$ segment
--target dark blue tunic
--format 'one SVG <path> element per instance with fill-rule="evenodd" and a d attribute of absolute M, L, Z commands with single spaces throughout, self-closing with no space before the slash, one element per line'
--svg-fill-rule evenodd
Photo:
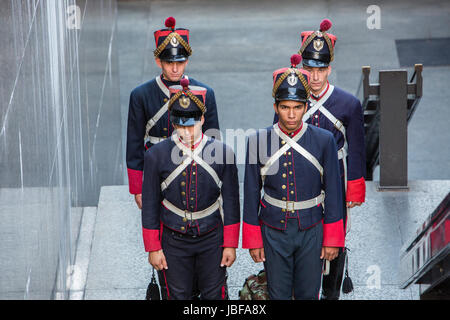
<path fill-rule="evenodd" d="M 223 247 L 238 247 L 240 223 L 239 185 L 236 165 L 233 151 L 222 142 L 204 135 L 203 139 L 208 139 L 199 156 L 212 167 L 222 182 L 221 189 L 207 170 L 193 160 L 169 185 L 165 190 L 161 192 L 161 184 L 180 164 L 172 162 L 172 152 L 181 152 L 173 140 L 174 136 L 155 145 L 145 153 L 145 166 L 144 170 L 142 220 L 144 242 L 146 251 L 155 251 L 161 248 L 159 236 L 161 225 L 178 232 L 185 234 L 188 230 L 194 235 L 202 235 L 222 225 L 222 220 L 219 210 L 215 210 L 212 214 L 201 219 L 184 221 L 183 218 L 166 208 L 162 203 L 163 199 L 167 199 L 171 203 L 180 209 L 194 212 L 206 209 L 215 203 L 221 193 L 223 198 L 224 226 Z"/>
<path fill-rule="evenodd" d="M 328 131 L 309 125 L 298 143 L 318 160 L 323 169 L 323 181 L 319 172 L 313 164 L 293 148 L 289 148 L 285 154 L 281 156 L 273 166 L 279 168 L 274 174 L 266 176 L 264 183 L 264 191 L 270 196 L 277 199 L 297 202 L 308 200 L 320 195 L 321 191 L 325 191 L 325 197 L 324 206 L 320 205 L 307 209 L 290 211 L 272 205 L 260 197 L 263 184 L 261 173 L 261 169 L 267 161 L 261 159 L 265 153 L 259 149 L 262 144 L 259 139 L 264 139 L 268 146 L 267 156 L 273 155 L 279 148 L 272 146 L 272 141 L 277 141 L 282 146 L 281 138 L 273 137 L 276 133 L 273 127 L 260 130 L 255 136 L 250 136 L 247 151 L 244 190 L 243 241 L 243 248 L 262 248 L 260 224 L 263 223 L 270 227 L 282 230 L 286 229 L 287 219 L 296 219 L 300 229 L 307 229 L 323 220 L 324 228 L 324 246 L 342 247 L 344 243 L 343 224 L 342 192 L 336 146 L 333 135 Z"/>
<path fill-rule="evenodd" d="M 359 100 L 349 93 L 335 86 L 329 86 L 328 90 L 333 90 L 330 96 L 322 105 L 339 120 L 343 123 L 346 131 L 346 138 L 348 146 L 347 167 L 347 184 L 346 201 L 364 202 L 365 198 L 365 180 L 366 168 L 363 111 Z M 344 136 L 324 114 L 318 110 L 308 119 L 305 122 L 332 132 L 336 142 L 338 151 L 344 146 Z M 343 162 L 341 159 L 340 164 L 340 174 L 344 180 L 344 169 Z M 275 113 L 274 119 L 274 123 L 278 122 L 278 118 Z M 327 94 L 326 90 L 323 95 Z M 310 99 L 314 102 L 314 98 Z"/>

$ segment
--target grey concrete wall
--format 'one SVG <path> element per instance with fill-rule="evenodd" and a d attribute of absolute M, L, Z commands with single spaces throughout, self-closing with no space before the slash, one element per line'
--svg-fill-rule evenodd
<path fill-rule="evenodd" d="M 97 206 L 100 185 L 124 184 L 118 73 L 118 61 L 116 42 L 117 0 L 13 0 L 0 2 L 0 19 L 2 23 L 0 60 L 0 220 L 0 299 L 32 299 L 65 298 L 67 294 L 66 282 L 74 259 L 75 245 L 83 206 Z"/>

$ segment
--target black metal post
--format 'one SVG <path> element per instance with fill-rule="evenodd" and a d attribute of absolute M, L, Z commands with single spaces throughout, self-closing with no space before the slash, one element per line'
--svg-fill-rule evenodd
<path fill-rule="evenodd" d="M 391 70 L 389 71 L 379 71 L 379 78 L 380 109 L 379 144 L 380 182 L 380 189 L 408 189 L 407 160 L 407 70 Z"/>

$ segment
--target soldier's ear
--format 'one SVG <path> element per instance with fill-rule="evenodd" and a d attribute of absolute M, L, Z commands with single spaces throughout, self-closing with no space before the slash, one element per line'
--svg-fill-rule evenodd
<path fill-rule="evenodd" d="M 201 118 L 201 125 L 203 126 L 205 119 L 203 115 Z"/>
<path fill-rule="evenodd" d="M 278 114 L 278 103 L 276 102 L 275 101 L 273 105 L 275 113 Z"/>
<path fill-rule="evenodd" d="M 330 64 L 328 67 L 328 71 L 327 72 L 328 76 L 331 74 L 332 68 Z"/>
<path fill-rule="evenodd" d="M 160 59 L 159 58 L 155 58 L 155 63 L 156 63 L 158 67 L 162 69 L 162 64 Z"/>

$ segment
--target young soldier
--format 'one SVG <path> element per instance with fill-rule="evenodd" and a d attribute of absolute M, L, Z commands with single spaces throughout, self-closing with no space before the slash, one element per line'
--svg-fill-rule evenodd
<path fill-rule="evenodd" d="M 139 86 L 132 91 L 130 97 L 127 134 L 127 146 L 126 157 L 129 187 L 129 192 L 134 195 L 138 208 L 142 209 L 142 183 L 144 163 L 144 151 L 173 134 L 170 116 L 167 110 L 170 94 L 168 88 L 173 85 L 178 85 L 182 78 L 188 78 L 184 73 L 188 63 L 188 57 L 193 53 L 189 43 L 189 29 L 175 28 L 176 22 L 173 17 L 168 17 L 165 22 L 166 28 L 155 31 L 154 35 L 156 48 L 154 52 L 155 62 L 162 71 L 161 75 Z M 216 129 L 218 134 L 219 127 L 216 103 L 213 89 L 194 79 L 190 78 L 190 84 L 207 88 L 206 99 L 207 110 L 202 128 L 203 132 L 212 129 Z M 158 272 L 161 287 L 164 299 L 165 284 L 162 280 L 162 274 Z M 197 296 L 197 291 L 194 286 L 193 296 Z"/>
<path fill-rule="evenodd" d="M 168 106 L 171 120 L 176 130 L 172 136 L 154 146 L 145 153 L 142 219 L 145 250 L 149 253 L 149 262 L 155 268 L 162 271 L 168 299 L 191 299 L 193 287 L 197 283 L 202 299 L 223 299 L 227 298 L 226 281 L 226 268 L 232 265 L 236 257 L 235 249 L 238 245 L 240 222 L 239 189 L 237 171 L 233 151 L 220 141 L 208 137 L 202 133 L 202 126 L 204 122 L 206 89 L 195 86 L 189 86 L 189 80 L 181 79 L 181 86 L 170 86 L 171 97 Z"/>
<path fill-rule="evenodd" d="M 359 100 L 349 93 L 329 83 L 328 78 L 331 72 L 330 62 L 333 61 L 336 38 L 334 35 L 327 33 L 332 24 L 326 19 L 321 22 L 320 31 L 312 31 L 302 32 L 302 45 L 299 53 L 303 55 L 303 67 L 311 73 L 311 84 L 310 110 L 304 117 L 304 121 L 318 127 L 323 128 L 332 132 L 337 143 L 338 153 L 343 190 L 344 229 L 348 232 L 350 222 L 349 209 L 361 205 L 365 200 L 365 172 L 366 164 L 365 159 L 364 124 L 362 108 Z M 344 249 L 339 252 L 339 257 L 330 264 L 330 274 L 323 277 L 322 290 L 322 299 L 339 299 L 342 280 L 344 271 L 346 251 Z"/>
<path fill-rule="evenodd" d="M 303 119 L 306 123 L 328 130 L 332 132 L 336 140 L 340 165 L 340 174 L 342 178 L 343 197 L 342 202 L 344 213 L 344 229 L 348 232 L 350 228 L 349 209 L 361 205 L 365 200 L 365 165 L 364 126 L 362 108 L 358 99 L 349 93 L 329 83 L 328 78 L 331 72 L 330 62 L 334 60 L 334 48 L 337 37 L 327 32 L 333 26 L 327 18 L 321 22 L 319 31 L 306 31 L 301 33 L 302 43 L 299 53 L 303 58 L 303 68 L 311 73 L 311 95 L 309 100 L 310 108 Z M 344 271 L 346 253 L 345 248 L 340 251 L 338 258 L 331 263 L 329 275 L 323 276 L 322 291 L 322 299 L 338 300 Z"/>
<path fill-rule="evenodd" d="M 291 59 L 291 68 L 277 69 L 273 75 L 273 95 L 275 102 L 273 107 L 279 118 L 279 122 L 268 128 L 261 130 L 254 136 L 250 136 L 248 142 L 244 187 L 243 248 L 248 248 L 254 262 L 264 262 L 270 299 L 318 299 L 321 282 L 323 259 L 332 260 L 337 256 L 339 247 L 344 247 L 344 235 L 341 200 L 342 196 L 336 145 L 332 133 L 302 122 L 302 118 L 307 109 L 306 103 L 310 93 L 309 82 L 309 73 L 295 67 L 301 60 L 301 56 L 295 54 Z M 268 153 L 268 160 L 261 158 Z M 262 188 L 265 193 L 261 199 Z"/>
<path fill-rule="evenodd" d="M 188 57 L 193 53 L 189 43 L 189 30 L 181 28 L 175 29 L 176 20 L 170 16 L 164 23 L 167 28 L 155 31 L 154 35 L 156 46 L 154 53 L 156 65 L 162 69 L 162 74 L 151 80 L 139 86 L 132 91 L 130 97 L 127 134 L 127 145 L 126 158 L 130 193 L 134 195 L 139 210 L 142 205 L 142 182 L 144 162 L 144 151 L 164 139 L 171 136 L 173 129 L 171 125 L 170 116 L 167 111 L 169 95 L 169 86 L 179 85 L 181 78 L 188 78 L 184 74 L 188 61 Z M 202 128 L 204 132 L 210 129 L 219 129 L 217 110 L 214 92 L 211 88 L 190 77 L 190 84 L 207 88 L 205 122 Z"/>

